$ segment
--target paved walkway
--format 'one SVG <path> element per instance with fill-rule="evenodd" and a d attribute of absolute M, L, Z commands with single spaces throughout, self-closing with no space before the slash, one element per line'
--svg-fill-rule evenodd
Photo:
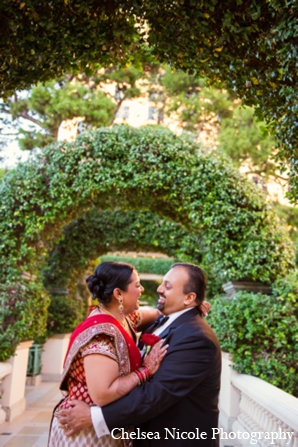
<path fill-rule="evenodd" d="M 48 432 L 53 408 L 58 403 L 61 398 L 61 393 L 58 388 L 58 383 L 47 382 L 43 382 L 39 385 L 34 387 L 26 387 L 26 396 L 27 406 L 25 411 L 11 422 L 6 422 L 0 425 L 0 447 L 47 447 Z"/>

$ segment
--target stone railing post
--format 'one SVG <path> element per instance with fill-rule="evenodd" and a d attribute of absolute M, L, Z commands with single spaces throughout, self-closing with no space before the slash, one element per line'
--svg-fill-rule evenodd
<path fill-rule="evenodd" d="M 239 405 L 241 396 L 239 391 L 232 385 L 232 377 L 238 373 L 232 370 L 232 356 L 228 353 L 222 351 L 222 365 L 221 384 L 221 388 L 219 402 L 220 415 L 219 424 L 225 431 L 232 431 L 232 426 L 236 419 L 240 411 Z"/>
<path fill-rule="evenodd" d="M 27 370 L 29 349 L 33 343 L 33 341 L 26 341 L 19 344 L 16 349 L 15 355 L 10 358 L 7 363 L 11 365 L 11 373 L 5 377 L 2 383 L 3 395 L 1 401 L 3 409 L 6 413 L 6 421 L 10 421 L 22 413 L 25 409 L 26 405 L 25 392 L 26 376 Z"/>
<path fill-rule="evenodd" d="M 6 413 L 2 408 L 2 401 L 3 393 L 5 392 L 2 385 L 2 380 L 3 382 L 4 378 L 10 374 L 11 374 L 12 369 L 12 365 L 8 363 L 0 362 L 0 425 L 5 421 L 6 417 Z"/>
<path fill-rule="evenodd" d="M 41 370 L 42 381 L 53 381 L 60 382 L 62 372 L 63 368 L 64 360 L 67 350 L 69 341 L 71 334 L 69 333 L 67 334 L 57 334 L 47 340 L 43 346 L 43 350 L 41 358 L 42 369 Z"/>

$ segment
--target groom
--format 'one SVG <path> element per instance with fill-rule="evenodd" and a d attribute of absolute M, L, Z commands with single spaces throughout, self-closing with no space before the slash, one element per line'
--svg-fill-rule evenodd
<path fill-rule="evenodd" d="M 182 447 L 193 446 L 218 447 L 219 441 L 215 434 L 218 423 L 218 398 L 220 385 L 221 355 L 218 341 L 214 333 L 202 317 L 198 308 L 205 298 L 206 281 L 205 274 L 199 266 L 186 263 L 177 263 L 172 266 L 157 290 L 160 296 L 157 307 L 169 318 L 163 326 L 153 332 L 162 337 L 169 346 L 167 353 L 158 371 L 151 379 L 122 398 L 102 408 L 91 406 L 92 420 L 89 407 L 83 402 L 75 402 L 73 408 L 66 411 L 60 422 L 68 427 L 68 433 L 89 427 L 92 423 L 99 437 L 111 433 L 117 433 L 114 429 L 129 426 L 136 426 L 134 442 L 134 447 Z M 124 437 L 125 433 L 120 431 Z"/>

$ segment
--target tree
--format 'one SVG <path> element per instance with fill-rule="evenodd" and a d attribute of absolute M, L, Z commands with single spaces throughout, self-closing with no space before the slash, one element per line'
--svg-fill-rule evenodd
<path fill-rule="evenodd" d="M 217 146 L 217 135 L 219 134 L 220 148 L 232 158 L 238 167 L 248 159 L 252 170 L 262 176 L 276 174 L 276 166 L 270 158 L 274 151 L 274 141 L 272 137 L 264 138 L 260 128 L 263 123 L 257 123 L 253 116 L 254 108 L 241 108 L 235 96 L 226 90 L 208 87 L 204 78 L 182 72 L 172 72 L 170 67 L 151 62 L 137 69 L 132 66 L 124 69 L 113 67 L 101 70 L 91 77 L 83 73 L 75 77 L 69 75 L 54 81 L 49 81 L 44 84 L 39 84 L 27 93 L 26 98 L 19 98 L 17 93 L 0 105 L 0 110 L 11 115 L 22 150 L 45 146 L 57 140 L 58 129 L 63 120 L 79 117 L 84 121 L 84 127 L 98 127 L 112 124 L 124 100 L 148 95 L 155 104 L 159 117 L 166 115 L 173 118 L 184 131 L 194 132 L 199 138 L 201 132 L 208 126 L 216 134 L 211 143 Z M 20 120 L 26 120 L 33 124 L 35 128 L 28 130 Z M 113 90 L 108 89 L 113 83 Z"/>
<path fill-rule="evenodd" d="M 142 95 L 136 84 L 137 80 L 146 75 L 142 70 L 131 66 L 127 68 L 111 67 L 106 70 L 102 70 L 93 76 L 88 76 L 82 73 L 77 76 L 70 75 L 35 86 L 28 92 L 16 93 L 0 104 L 1 121 L 5 124 L 9 124 L 18 139 L 21 148 L 30 150 L 36 148 L 40 148 L 57 141 L 58 130 L 63 120 L 67 120 L 77 117 L 82 117 L 85 127 L 100 127 L 112 124 L 122 103 L 126 99 Z M 110 92 L 106 87 L 113 82 L 116 95 Z M 11 121 L 7 120 L 7 115 L 11 116 Z M 24 125 L 25 121 L 32 126 Z M 2 140 L 7 136 L 2 134 Z"/>
<path fill-rule="evenodd" d="M 250 174 L 256 174 L 264 178 L 270 176 L 274 176 L 277 180 L 280 176 L 277 171 L 277 165 L 274 159 L 276 152 L 276 144 L 273 135 L 264 135 L 262 128 L 264 129 L 264 122 L 258 122 L 254 116 L 254 108 L 250 107 L 243 107 L 241 104 L 229 109 L 231 113 L 222 118 L 219 133 L 219 148 L 223 150 L 227 155 L 231 157 L 236 166 L 240 168 L 241 166 L 246 165 Z"/>
<path fill-rule="evenodd" d="M 253 107 L 244 107 L 236 95 L 225 89 L 208 86 L 205 79 L 196 75 L 191 75 L 182 71 L 172 72 L 169 66 L 164 66 L 162 75 L 154 75 L 149 88 L 149 92 L 155 100 L 156 106 L 159 110 L 159 114 L 171 116 L 175 114 L 183 130 L 194 133 L 200 139 L 200 133 L 206 130 L 215 134 L 211 140 L 211 145 L 217 147 L 231 158 L 238 168 L 244 164 L 249 167 L 248 173 L 254 173 L 266 179 L 270 176 L 274 176 L 277 180 L 280 177 L 274 157 L 276 153 L 276 145 L 274 136 L 265 131 L 265 123 L 256 119 Z"/>
<path fill-rule="evenodd" d="M 163 62 L 170 62 L 176 68 L 198 72 L 214 84 L 223 83 L 248 105 L 257 107 L 257 115 L 271 125 L 279 141 L 278 156 L 286 169 L 290 165 L 291 196 L 293 200 L 298 198 L 297 127 L 298 93 L 297 83 L 298 3 L 293 0 L 284 1 L 280 0 L 230 0 L 223 2 L 219 0 L 202 1 L 188 0 L 181 2 L 149 0 L 139 2 L 118 0 L 98 2 L 94 0 L 56 0 L 46 3 L 35 0 L 18 0 L 14 2 L 3 0 L 0 11 L 1 22 L 1 52 L 2 56 L 0 82 L 2 94 L 10 95 L 15 89 L 24 89 L 37 82 L 59 76 L 68 71 L 85 71 L 92 72 L 101 64 L 106 66 L 115 61 L 125 63 L 132 61 L 138 54 L 141 45 L 148 44 L 158 59 Z"/>

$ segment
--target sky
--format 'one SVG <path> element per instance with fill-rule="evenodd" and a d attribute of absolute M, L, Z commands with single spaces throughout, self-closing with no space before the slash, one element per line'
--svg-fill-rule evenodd
<path fill-rule="evenodd" d="M 6 146 L 1 148 L 0 157 L 3 158 L 0 162 L 0 168 L 11 168 L 15 166 L 19 161 L 26 161 L 29 157 L 29 152 L 31 151 L 24 151 L 20 149 L 17 141 L 13 141 Z"/>

